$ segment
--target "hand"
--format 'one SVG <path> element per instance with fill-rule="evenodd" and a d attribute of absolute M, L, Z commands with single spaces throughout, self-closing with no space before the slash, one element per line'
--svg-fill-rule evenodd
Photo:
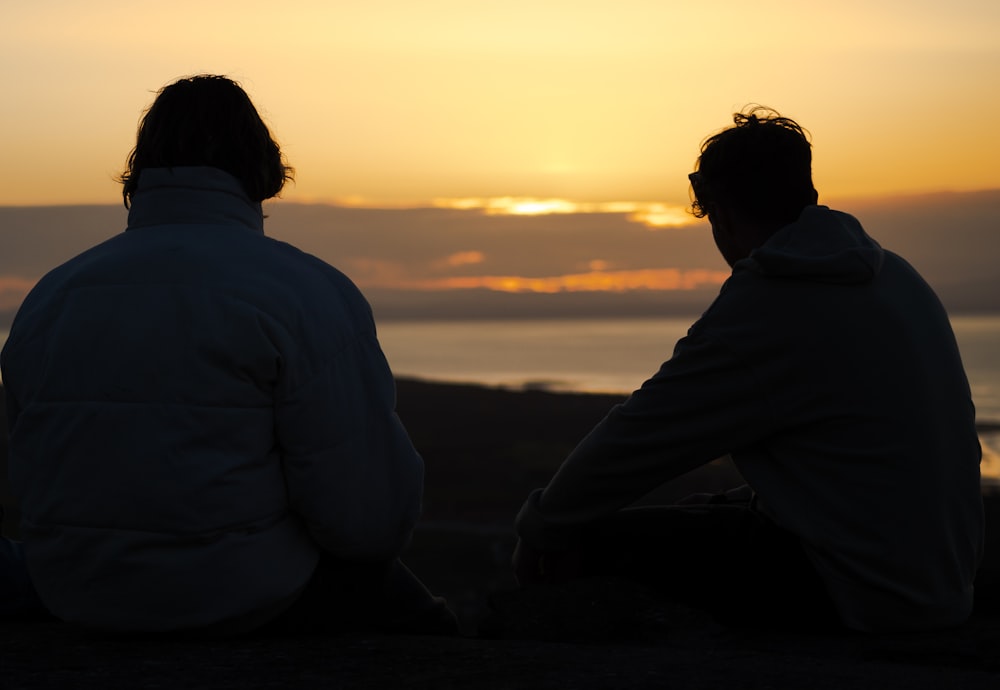
<path fill-rule="evenodd" d="M 691 505 L 740 504 L 746 505 L 750 503 L 753 497 L 754 493 L 749 485 L 744 485 L 728 490 L 723 493 L 697 493 L 689 495 L 677 501 L 675 505 Z"/>

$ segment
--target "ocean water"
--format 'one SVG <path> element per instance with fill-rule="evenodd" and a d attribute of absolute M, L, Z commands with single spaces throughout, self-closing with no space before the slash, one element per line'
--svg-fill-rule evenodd
<path fill-rule="evenodd" d="M 543 388 L 566 391 L 628 393 L 640 386 L 671 354 L 675 342 L 686 334 L 692 318 L 664 318 L 660 319 L 599 319 L 444 321 L 384 321 L 378 324 L 379 340 L 395 374 L 435 380 L 472 382 L 512 388 Z M 958 316 L 952 321 L 981 421 L 1000 422 L 1000 316 Z"/>
<path fill-rule="evenodd" d="M 428 322 L 386 321 L 379 324 L 379 339 L 395 375 L 456 382 L 471 382 L 517 389 L 538 388 L 566 391 L 628 393 L 640 386 L 671 355 L 674 343 L 685 335 L 692 319 L 664 318 L 660 319 L 604 319 L 453 321 Z M 970 383 L 981 429 L 984 481 L 1000 484 L 1000 316 L 956 316 L 951 319 Z"/>

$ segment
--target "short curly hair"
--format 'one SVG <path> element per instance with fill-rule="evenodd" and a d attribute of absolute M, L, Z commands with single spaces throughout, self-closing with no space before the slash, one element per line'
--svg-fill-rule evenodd
<path fill-rule="evenodd" d="M 127 158 L 126 169 L 120 176 L 125 206 L 129 207 L 142 171 L 147 168 L 191 166 L 209 166 L 221 169 L 235 176 L 251 200 L 259 202 L 277 195 L 287 181 L 293 179 L 294 170 L 286 163 L 278 145 L 247 94 L 239 84 L 225 76 L 204 74 L 180 79 L 160 90 L 153 103 L 140 119 L 136 145 Z"/>
<path fill-rule="evenodd" d="M 756 221 L 790 223 L 797 219 L 803 208 L 816 203 L 817 195 L 812 181 L 811 164 L 811 145 L 808 133 L 797 123 L 764 106 L 752 105 L 733 115 L 735 126 L 720 131 L 703 142 L 695 173 L 689 175 L 692 191 L 692 213 L 700 218 L 710 215 L 715 207 L 725 207 Z"/>

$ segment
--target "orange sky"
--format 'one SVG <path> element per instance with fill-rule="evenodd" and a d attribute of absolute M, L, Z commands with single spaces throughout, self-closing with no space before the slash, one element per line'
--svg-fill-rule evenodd
<path fill-rule="evenodd" d="M 823 5 L 798 0 L 670 2 L 659 0 L 413 0 L 137 3 L 133 0 L 50 1 L 7 4 L 0 15 L 0 129 L 6 156 L 0 171 L 0 207 L 122 203 L 116 177 L 132 145 L 138 119 L 158 88 L 185 74 L 225 73 L 241 81 L 274 131 L 298 174 L 279 202 L 320 202 L 370 209 L 420 207 L 435 212 L 459 211 L 456 233 L 407 214 L 406 227 L 437 254 L 386 257 L 391 245 L 374 242 L 344 252 L 345 216 L 327 237 L 313 237 L 317 254 L 342 268 L 366 290 L 526 294 L 678 292 L 715 288 L 728 274 L 703 228 L 686 211 L 689 173 L 704 137 L 730 124 L 732 111 L 758 101 L 797 119 L 813 134 L 815 178 L 822 203 L 949 191 L 1000 190 L 1000 141 L 994 120 L 1000 104 L 1000 1 L 956 0 L 945 6 L 925 0 L 841 0 Z M 26 228 L 0 258 L 0 312 L 9 313 L 41 274 L 66 257 L 71 237 L 102 238 L 120 230 L 117 220 L 92 232 L 43 241 Z M 957 246 L 939 275 L 992 269 L 1000 250 L 992 234 L 974 246 Z M 971 228 L 993 227 L 1000 216 L 992 197 L 984 197 Z M 501 234 L 482 245 L 486 217 L 507 223 L 522 245 Z M 945 227 L 968 202 L 957 196 L 936 223 Z M 689 230 L 681 246 L 645 235 Z M 571 247 L 557 230 L 566 226 L 580 239 Z M 275 210 L 269 228 L 281 233 L 281 213 Z M 919 254 L 939 255 L 939 247 L 919 248 Z"/>
<path fill-rule="evenodd" d="M 267 118 L 299 174 L 286 199 L 387 204 L 518 197 L 586 202 L 658 202 L 672 209 L 687 203 L 687 175 L 703 137 L 728 124 L 730 113 L 749 102 L 763 102 L 802 122 L 814 135 L 816 182 L 824 198 L 1000 187 L 1000 139 L 994 117 L 1000 109 L 1000 4 L 993 0 L 954 0 L 946 5 L 926 0 L 845 0 L 822 4 L 785 0 L 756 3 L 719 0 L 680 4 L 661 0 L 412 0 L 137 3 L 133 0 L 52 1 L 5 4 L 0 23 L 0 92 L 4 93 L 0 119 L 6 161 L 0 172 L 0 205 L 116 203 L 121 199 L 114 178 L 132 144 L 137 119 L 157 88 L 184 74 L 219 71 L 240 79 Z"/>

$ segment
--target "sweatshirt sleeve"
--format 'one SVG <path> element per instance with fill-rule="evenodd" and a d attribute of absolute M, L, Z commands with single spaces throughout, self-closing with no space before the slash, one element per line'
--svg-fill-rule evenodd
<path fill-rule="evenodd" d="M 576 446 L 544 490 L 537 490 L 529 496 L 516 519 L 517 533 L 528 545 L 540 550 L 574 548 L 584 526 L 622 509 L 664 483 L 753 441 L 763 430 L 763 396 L 752 372 L 725 346 L 709 338 L 689 336 L 678 343 L 672 358 L 622 404 L 617 406 Z"/>
<path fill-rule="evenodd" d="M 309 532 L 320 547 L 344 559 L 363 561 L 392 559 L 405 547 L 420 511 L 423 486 L 423 463 L 395 411 L 395 382 L 373 331 L 362 332 L 354 342 L 339 352 L 330 363 L 276 405 L 277 435 L 282 448 L 284 472 L 291 509 L 303 519 Z"/>

